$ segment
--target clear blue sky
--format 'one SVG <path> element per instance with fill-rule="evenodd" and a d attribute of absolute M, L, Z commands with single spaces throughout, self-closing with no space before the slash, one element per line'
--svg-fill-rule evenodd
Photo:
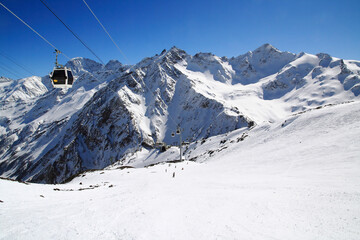
<path fill-rule="evenodd" d="M 86 0 L 97 16 L 126 55 L 127 60 L 121 55 L 87 8 L 82 0 L 45 0 L 55 12 L 105 63 L 112 59 L 116 59 L 126 64 L 134 64 L 146 57 L 154 55 L 175 45 L 192 55 L 198 52 L 211 52 L 219 56 L 238 56 L 256 48 L 265 43 L 269 43 L 281 50 L 296 53 L 303 51 L 314 54 L 324 52 L 339 58 L 360 60 L 360 1 L 356 0 L 234 0 L 203 0 Z M 51 47 L 16 18 L 0 6 L 0 53 L 10 57 L 38 76 L 43 76 L 52 70 L 55 56 Z M 97 60 L 61 23 L 39 0 L 0 0 L 5 5 L 69 57 L 85 57 Z M 18 78 L 3 69 L 8 67 L 22 77 L 31 75 L 0 55 L 0 76 Z M 60 61 L 64 63 L 68 60 L 61 56 Z"/>

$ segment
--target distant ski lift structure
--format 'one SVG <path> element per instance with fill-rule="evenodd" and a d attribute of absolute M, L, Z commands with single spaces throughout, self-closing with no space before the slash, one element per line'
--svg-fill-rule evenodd
<path fill-rule="evenodd" d="M 52 84 L 54 88 L 71 88 L 74 80 L 73 75 L 71 69 L 59 64 L 57 59 L 59 54 L 61 53 L 60 51 L 56 49 L 55 51 L 56 55 L 56 59 L 55 66 L 53 70 L 49 75 L 51 80 L 52 80 Z"/>

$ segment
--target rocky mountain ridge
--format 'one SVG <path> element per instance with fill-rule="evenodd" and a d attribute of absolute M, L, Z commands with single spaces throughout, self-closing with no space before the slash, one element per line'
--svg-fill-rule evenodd
<path fill-rule="evenodd" d="M 199 53 L 192 56 L 175 47 L 158 55 L 144 59 L 133 66 L 123 65 L 115 59 L 103 65 L 89 59 L 75 58 L 68 62 L 67 66 L 71 68 L 76 78 L 73 88 L 66 90 L 52 88 L 48 77 L 30 77 L 16 82 L 8 80 L 1 81 L 0 105 L 2 109 L 0 117 L 0 173 L 3 177 L 36 182 L 59 183 L 85 170 L 103 168 L 120 160 L 128 153 L 134 153 L 142 147 L 151 148 L 155 147 L 156 143 L 177 144 L 178 139 L 172 136 L 176 128 L 181 128 L 183 140 L 191 142 L 243 128 L 247 129 L 259 124 L 283 118 L 290 114 L 327 104 L 358 100 L 360 92 L 360 62 L 338 59 L 325 54 L 310 55 L 305 53 L 295 54 L 281 51 L 266 43 L 257 49 L 234 58 L 218 57 L 210 53 Z"/>

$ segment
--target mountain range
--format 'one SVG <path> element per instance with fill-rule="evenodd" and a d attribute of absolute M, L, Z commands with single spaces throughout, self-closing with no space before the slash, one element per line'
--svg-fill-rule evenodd
<path fill-rule="evenodd" d="M 236 130 L 248 132 L 258 126 L 264 126 L 306 111 L 331 105 L 360 100 L 360 61 L 339 59 L 324 53 L 316 54 L 282 52 L 269 44 L 264 44 L 253 51 L 231 58 L 216 56 L 210 53 L 198 53 L 193 56 L 175 47 L 145 59 L 134 65 L 124 65 L 114 59 L 104 65 L 85 58 L 74 58 L 65 65 L 71 68 L 76 79 L 73 87 L 69 89 L 54 89 L 48 76 L 42 77 L 34 76 L 18 80 L 0 77 L 0 177 L 26 181 L 44 183 L 62 183 L 87 170 L 104 168 L 114 164 L 121 166 L 146 166 L 131 156 L 145 149 L 153 149 L 161 146 L 179 144 L 177 129 L 181 132 L 182 139 L 187 145 L 184 149 L 184 158 L 201 161 L 201 154 L 194 155 L 193 149 L 214 136 L 231 133 Z"/>

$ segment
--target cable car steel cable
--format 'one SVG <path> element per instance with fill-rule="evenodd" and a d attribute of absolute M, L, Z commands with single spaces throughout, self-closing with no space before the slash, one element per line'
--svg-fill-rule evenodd
<path fill-rule="evenodd" d="M 57 53 L 56 58 L 56 65 L 52 72 L 49 76 L 50 77 L 52 81 L 52 85 L 56 88 L 62 88 L 66 87 L 67 88 L 72 86 L 73 80 L 73 76 L 70 68 L 63 67 L 63 66 L 58 64 L 57 59 L 57 54 L 62 53 L 67 59 L 71 60 L 67 55 L 61 52 L 52 44 L 44 37 L 41 35 L 29 25 L 9 9 L 3 4 L 0 1 L 0 5 L 2 6 L 24 24 L 40 37 L 47 43 L 52 47 L 54 48 L 56 53 Z"/>
<path fill-rule="evenodd" d="M 93 50 L 92 50 L 81 40 L 79 36 L 72 31 L 69 26 L 64 23 L 55 13 L 56 12 L 53 12 L 43 0 L 40 0 L 45 7 L 62 23 L 80 42 L 98 59 L 101 63 L 105 65 L 105 63 L 95 54 Z"/>
<path fill-rule="evenodd" d="M 57 87 L 61 88 L 66 87 L 71 87 L 73 82 L 73 78 L 71 70 L 63 67 L 57 64 L 57 55 L 56 58 L 56 66 L 53 71 L 49 76 L 52 80 L 52 83 L 55 88 Z M 41 38 L 52 47 L 56 50 L 55 51 L 60 53 L 60 51 L 44 37 L 40 34 L 24 21 L 9 9 L 3 4 L 0 1 L 0 5 L 2 6 L 9 12 L 24 24 Z M 67 55 L 63 53 L 64 56 L 70 60 L 71 60 Z M 53 83 L 55 79 L 59 84 Z M 54 70 L 57 69 L 57 71 Z"/>
<path fill-rule="evenodd" d="M 2 65 L 3 69 L 7 69 L 7 70 L 20 75 L 22 74 L 19 74 L 19 72 L 8 65 L 1 61 L 0 60 L 0 65 Z"/>
<path fill-rule="evenodd" d="M 2 3 L 0 1 L 0 5 L 2 6 L 9 12 L 19 20 L 30 29 L 35 33 L 47 43 L 54 49 L 60 49 L 56 47 L 51 43 L 44 37 L 35 30 L 23 20 L 14 13 L 9 9 Z M 66 58 L 70 60 L 70 59 L 66 54 L 62 53 Z"/>
<path fill-rule="evenodd" d="M 3 65 L 3 67 L 0 63 L 0 68 L 11 74 L 19 79 L 21 79 L 21 78 L 18 74 L 7 68 L 5 68 L 7 67 Z"/>
<path fill-rule="evenodd" d="M 7 59 L 16 65 L 21 68 L 25 71 L 29 73 L 34 76 L 37 75 L 35 74 L 31 71 L 19 63 L 18 64 L 15 60 L 10 57 L 6 55 L 2 52 L 0 50 L 0 55 Z"/>
<path fill-rule="evenodd" d="M 119 50 L 120 54 L 124 57 L 127 62 L 129 62 L 128 58 L 126 56 L 121 50 L 114 40 L 113 39 L 109 33 L 97 17 L 90 7 L 85 0 L 83 0 L 84 3 L 95 18 L 101 26 L 105 32 L 109 37 L 118 50 Z"/>

